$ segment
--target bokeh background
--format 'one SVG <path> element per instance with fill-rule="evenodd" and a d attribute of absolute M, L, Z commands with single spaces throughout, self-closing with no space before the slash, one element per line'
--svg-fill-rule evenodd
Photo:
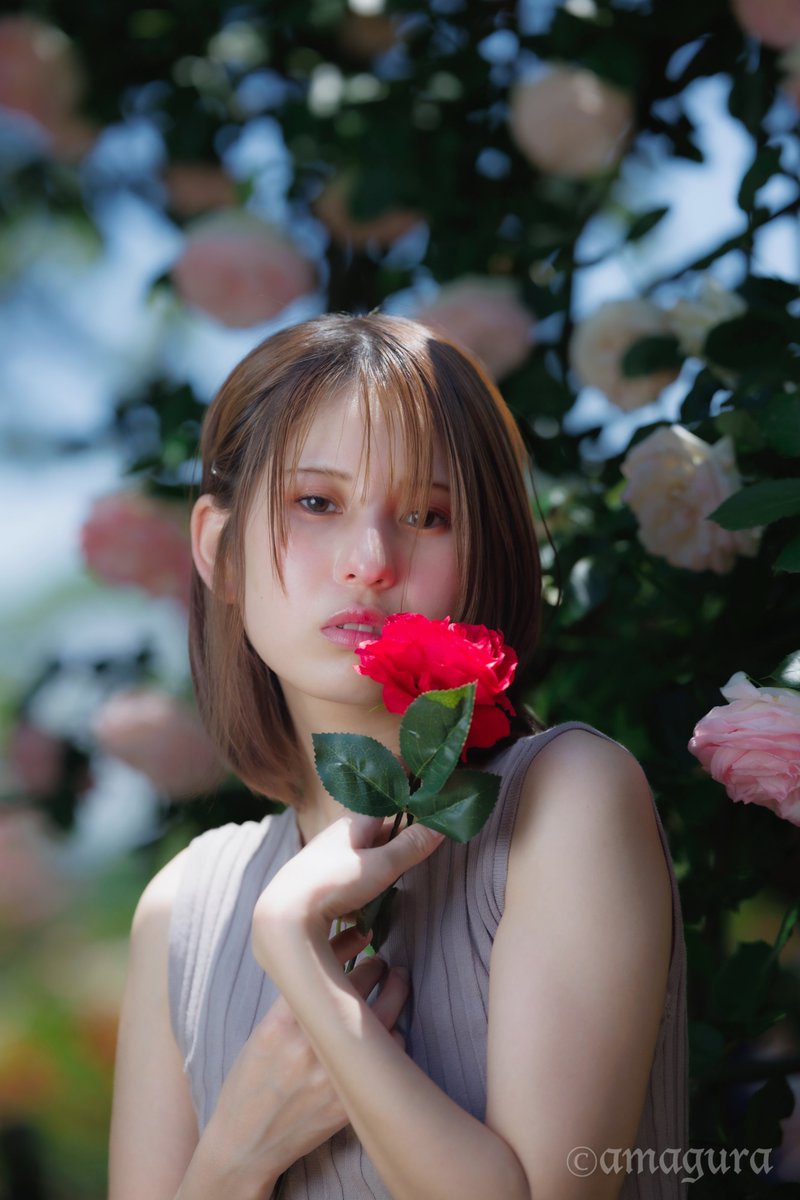
<path fill-rule="evenodd" d="M 270 803 L 247 793 L 216 759 L 193 710 L 186 652 L 188 499 L 202 410 L 235 362 L 269 332 L 325 310 L 385 311 L 424 319 L 479 354 L 511 405 L 533 455 L 545 577 L 546 626 L 527 696 L 543 721 L 588 720 L 640 757 L 653 786 L 680 878 L 690 962 L 692 1146 L 771 1148 L 773 1170 L 707 1175 L 692 1184 L 696 1197 L 800 1196 L 800 955 L 796 925 L 800 911 L 800 150 L 800 0 L 273 0 L 268 4 L 45 0 L 0 8 L 0 496 L 4 574 L 0 674 L 0 1196 L 5 1200 L 90 1200 L 103 1196 L 115 1034 L 131 915 L 144 883 L 199 830 L 228 820 L 261 819 Z"/>

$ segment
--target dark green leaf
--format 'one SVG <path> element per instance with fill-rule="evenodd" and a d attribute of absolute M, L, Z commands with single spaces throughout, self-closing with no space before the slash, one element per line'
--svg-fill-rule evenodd
<path fill-rule="evenodd" d="M 670 211 L 669 207 L 665 206 L 646 211 L 635 216 L 628 229 L 626 240 L 630 242 L 636 241 L 642 238 L 654 228 Z"/>
<path fill-rule="evenodd" d="M 744 211 L 748 212 L 753 208 L 757 193 L 780 168 L 781 146 L 765 146 L 758 150 L 752 164 L 744 176 L 738 193 L 737 202 Z"/>
<path fill-rule="evenodd" d="M 393 902 L 398 890 L 396 886 L 391 886 L 356 912 L 356 925 L 360 932 L 365 935 L 372 930 L 370 945 L 374 951 L 379 950 L 388 933 Z"/>
<path fill-rule="evenodd" d="M 768 1080 L 752 1097 L 745 1115 L 745 1141 L 749 1149 L 770 1148 L 780 1144 L 782 1137 L 780 1122 L 792 1114 L 794 1107 L 794 1095 L 785 1077 L 779 1076 Z"/>
<path fill-rule="evenodd" d="M 683 361 L 683 357 L 680 352 L 677 338 L 671 335 L 653 335 L 638 339 L 628 348 L 621 360 L 621 369 L 625 377 L 632 378 L 666 370 L 679 369 Z"/>
<path fill-rule="evenodd" d="M 681 421 L 686 425 L 704 420 L 708 417 L 712 400 L 721 386 L 711 371 L 704 369 L 698 373 L 690 390 L 682 402 L 681 411 Z"/>
<path fill-rule="evenodd" d="M 759 423 L 751 413 L 742 409 L 730 409 L 721 411 L 715 419 L 715 423 L 721 434 L 730 436 L 736 444 L 737 450 L 750 453 L 763 449 L 765 444 L 763 432 Z"/>
<path fill-rule="evenodd" d="M 726 500 L 707 517 L 727 530 L 737 530 L 764 526 L 784 517 L 800 515 L 800 479 L 782 479 L 761 482 L 742 489 Z"/>
<path fill-rule="evenodd" d="M 408 783 L 402 767 L 388 749 L 375 739 L 362 735 L 334 733 L 312 734 L 316 769 L 325 787 L 332 797 L 353 811 L 374 816 L 391 816 L 405 806 L 409 795 Z"/>
<path fill-rule="evenodd" d="M 773 565 L 773 570 L 778 571 L 792 573 L 800 572 L 800 536 L 793 539 L 782 548 Z"/>
<path fill-rule="evenodd" d="M 689 1046 L 691 1073 L 693 1077 L 703 1075 L 718 1067 L 725 1054 L 725 1039 L 722 1033 L 716 1028 L 704 1022 L 692 1019 L 688 1024 Z"/>
<path fill-rule="evenodd" d="M 766 440 L 779 454 L 786 456 L 800 456 L 800 396 L 792 395 L 778 395 L 770 401 L 763 415 L 762 424 Z"/>
<path fill-rule="evenodd" d="M 740 370 L 750 367 L 767 366 L 784 353 L 788 339 L 785 325 L 775 318 L 763 314 L 747 313 L 716 325 L 709 333 L 704 344 L 704 356 L 718 366 Z"/>
<path fill-rule="evenodd" d="M 462 843 L 468 841 L 482 828 L 492 811 L 499 795 L 500 777 L 490 773 L 463 767 L 452 775 L 441 791 L 432 796 L 422 789 L 413 794 L 407 806 L 421 823 L 437 830 Z"/>
<path fill-rule="evenodd" d="M 800 918 L 800 900 L 790 907 L 784 915 L 773 949 L 773 954 L 776 959 L 779 956 L 794 930 Z"/>
<path fill-rule="evenodd" d="M 443 786 L 457 765 L 468 735 L 473 714 L 476 684 L 472 683 L 458 688 L 426 692 L 412 702 L 403 717 L 400 729 L 400 750 L 403 760 L 412 774 L 423 781 L 426 792 L 434 793 Z"/>
<path fill-rule="evenodd" d="M 718 1017 L 746 1024 L 755 1020 L 762 1005 L 765 1001 L 774 972 L 773 948 L 765 941 L 741 942 L 732 956 L 726 960 L 715 978 L 713 986 L 713 1007 Z"/>

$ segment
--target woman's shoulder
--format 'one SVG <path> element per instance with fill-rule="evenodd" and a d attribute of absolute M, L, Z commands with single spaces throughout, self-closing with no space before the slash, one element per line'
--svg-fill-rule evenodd
<path fill-rule="evenodd" d="M 168 931 L 172 914 L 185 882 L 199 883 L 203 873 L 209 869 L 226 870 L 232 858 L 250 857 L 261 847 L 268 846 L 279 838 L 285 830 L 286 822 L 285 813 L 267 815 L 259 822 L 228 823 L 202 832 L 195 837 L 154 875 L 142 891 L 133 917 L 132 936 L 139 938 L 143 935 L 157 936 L 157 930 Z"/>

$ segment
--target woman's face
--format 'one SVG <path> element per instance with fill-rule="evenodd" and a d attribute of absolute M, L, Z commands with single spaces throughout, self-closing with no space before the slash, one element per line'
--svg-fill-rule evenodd
<path fill-rule="evenodd" d="M 244 625 L 254 649 L 279 678 L 291 713 L 316 702 L 374 706 L 380 698 L 377 685 L 355 673 L 357 644 L 378 634 L 387 615 L 401 611 L 415 611 L 435 620 L 454 614 L 458 595 L 456 540 L 452 526 L 448 478 L 440 448 L 435 447 L 428 514 L 408 512 L 401 501 L 408 481 L 414 477 L 415 463 L 409 462 L 401 438 L 392 436 L 379 410 L 372 416 L 369 469 L 364 458 L 364 421 L 358 394 L 348 392 L 325 402 L 315 416 L 300 456 L 294 484 L 287 471 L 286 508 L 288 539 L 283 560 L 284 591 L 271 558 L 266 488 L 258 494 L 245 529 Z"/>

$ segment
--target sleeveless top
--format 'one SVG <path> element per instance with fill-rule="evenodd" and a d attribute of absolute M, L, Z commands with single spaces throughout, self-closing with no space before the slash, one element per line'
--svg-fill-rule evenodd
<path fill-rule="evenodd" d="M 502 777 L 499 800 L 482 830 L 465 845 L 446 839 L 432 857 L 417 865 L 398 881 L 389 934 L 379 953 L 389 964 L 409 969 L 411 995 L 396 1026 L 404 1035 L 407 1054 L 457 1103 L 481 1122 L 485 1115 L 489 970 L 492 945 L 503 911 L 509 851 L 523 778 L 535 755 L 556 736 L 575 727 L 608 738 L 583 722 L 569 722 L 514 742 L 487 765 Z M 252 912 L 258 897 L 283 864 L 301 849 L 293 808 L 258 822 L 231 824 L 206 832 L 191 842 L 171 918 L 168 962 L 171 1021 L 190 1084 L 200 1134 L 210 1119 L 225 1077 L 249 1035 L 277 998 L 278 990 L 252 957 L 250 946 Z M 672 1200 L 686 1194 L 681 1171 L 648 1167 L 665 1149 L 681 1155 L 688 1146 L 688 1074 L 685 949 L 679 894 L 664 830 L 653 800 L 653 809 L 671 879 L 673 935 L 665 1002 L 635 1147 L 644 1152 L 624 1177 L 620 1200 Z M 392 1200 L 389 1193 L 349 1124 L 287 1170 L 280 1200 Z"/>

